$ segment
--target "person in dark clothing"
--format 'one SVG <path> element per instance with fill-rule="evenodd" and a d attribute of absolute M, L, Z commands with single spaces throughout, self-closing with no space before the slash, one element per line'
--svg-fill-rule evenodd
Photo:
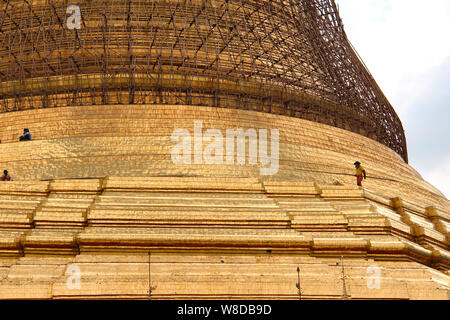
<path fill-rule="evenodd" d="M 32 137 L 30 132 L 29 129 L 24 129 L 24 131 L 23 135 L 20 136 L 20 141 L 28 141 L 32 140 Z"/>
<path fill-rule="evenodd" d="M 13 178 L 9 175 L 7 170 L 4 170 L 3 174 L 4 173 L 0 178 L 0 181 L 13 181 Z"/>

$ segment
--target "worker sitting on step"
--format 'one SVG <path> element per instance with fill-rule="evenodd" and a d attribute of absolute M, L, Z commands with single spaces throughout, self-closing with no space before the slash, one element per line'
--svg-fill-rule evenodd
<path fill-rule="evenodd" d="M 7 170 L 4 170 L 4 172 L 3 176 L 0 177 L 0 181 L 13 181 L 13 178 L 9 175 Z"/>
<path fill-rule="evenodd" d="M 32 140 L 32 137 L 30 132 L 29 129 L 24 129 L 24 134 L 20 136 L 20 141 L 28 141 Z"/>
<path fill-rule="evenodd" d="M 362 185 L 363 178 L 366 179 L 366 173 L 365 169 L 361 166 L 361 163 L 357 161 L 354 164 L 356 168 L 357 185 L 359 186 L 363 186 Z"/>

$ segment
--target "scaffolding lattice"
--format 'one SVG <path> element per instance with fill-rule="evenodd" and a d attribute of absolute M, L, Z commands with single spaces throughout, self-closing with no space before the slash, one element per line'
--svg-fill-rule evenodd
<path fill-rule="evenodd" d="M 80 1 L 76 3 L 65 0 L 1 0 L 0 5 L 0 112 L 76 105 L 109 104 L 166 104 L 201 105 L 252 110 L 291 116 L 327 124 L 367 136 L 393 149 L 407 161 L 406 141 L 401 122 L 390 104 L 348 41 L 334 0 L 161 0 L 157 1 L 119 0 Z M 66 23 L 69 16 L 66 9 L 71 5 L 78 5 L 81 13 L 80 29 L 69 29 Z"/>

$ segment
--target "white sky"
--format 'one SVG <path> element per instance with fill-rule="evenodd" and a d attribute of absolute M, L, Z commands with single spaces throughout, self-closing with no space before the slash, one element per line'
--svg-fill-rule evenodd
<path fill-rule="evenodd" d="M 450 35 L 450 0 L 336 0 L 347 35 L 381 88 L 399 115 L 405 129 L 408 146 L 410 164 L 428 181 L 442 191 L 448 198 L 450 194 Z"/>

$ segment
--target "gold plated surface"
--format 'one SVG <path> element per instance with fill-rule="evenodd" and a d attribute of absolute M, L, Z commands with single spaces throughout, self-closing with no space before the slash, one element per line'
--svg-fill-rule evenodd
<path fill-rule="evenodd" d="M 139 178 L 110 177 L 103 179 L 39 182 L 14 182 L 0 186 L 0 299 L 30 298 L 45 299 L 122 298 L 145 299 L 299 299 L 295 284 L 299 275 L 296 270 L 300 268 L 302 299 L 448 299 L 450 262 L 448 224 L 448 212 L 441 212 L 433 219 L 427 218 L 419 203 L 404 203 L 398 199 L 391 199 L 353 187 L 318 185 L 314 183 L 284 182 L 262 182 L 254 178 Z M 373 268 L 378 268 L 381 281 L 378 290 L 368 285 Z M 80 288 L 70 287 L 71 271 L 75 266 L 79 272 Z M 340 273 L 344 268 L 345 281 Z"/>
<path fill-rule="evenodd" d="M 2 133 L 0 148 L 0 166 L 9 169 L 16 181 L 0 183 L 0 298 L 77 299 L 96 298 L 171 299 L 299 299 L 295 285 L 299 266 L 303 299 L 448 299 L 450 258 L 449 250 L 450 202 L 436 189 L 426 182 L 392 150 L 372 140 L 347 131 L 310 121 L 250 111 L 194 106 L 159 106 L 132 108 L 125 106 L 86 106 L 31 110 L 0 114 L 0 119 L 10 124 Z M 274 176 L 260 176 L 259 166 L 247 163 L 241 165 L 175 165 L 170 158 L 174 143 L 170 138 L 172 131 L 183 127 L 192 133 L 194 120 L 203 120 L 203 129 L 280 128 L 280 169 Z M 356 187 L 355 177 L 350 176 L 355 158 L 362 162 L 370 175 L 363 188 Z M 34 141 L 17 142 L 17 135 L 25 122 L 33 134 Z M 367 286 L 374 267 L 381 272 L 380 289 L 374 290 Z M 67 284 L 74 266 L 80 270 L 80 288 L 75 290 Z M 346 276 L 344 293 L 341 272 L 343 255 Z"/>
<path fill-rule="evenodd" d="M 333 0 L 227 1 L 177 0 L 163 1 L 88 1 L 75 5 L 63 0 L 9 0 L 0 2 L 0 169 L 7 169 L 15 181 L 0 183 L 0 299 L 449 299 L 450 281 L 450 202 L 407 163 L 406 142 L 401 122 L 347 39 Z M 209 165 L 204 156 L 209 144 L 202 137 L 210 129 L 220 135 L 239 129 L 256 131 L 261 144 L 277 137 L 268 149 L 276 169 L 272 174 L 261 174 L 268 163 L 254 161 L 249 148 L 230 163 L 217 161 Z M 173 156 L 177 138 L 189 138 L 187 157 L 178 165 Z M 357 187 L 353 164 L 358 159 L 369 174 L 362 187 Z M 33 141 L 18 141 L 24 128 L 30 129 Z M 264 129 L 271 134 L 261 140 Z"/>
<path fill-rule="evenodd" d="M 65 106 L 123 104 L 134 106 L 141 104 L 199 105 L 260 111 L 305 119 L 330 125 L 362 134 L 390 147 L 407 161 L 406 141 L 401 123 L 392 107 L 348 41 L 334 1 L 301 0 L 243 0 L 238 1 L 208 0 L 143 1 L 139 0 L 89 1 L 76 4 L 61 0 L 30 1 L 10 0 L 0 2 L 0 112 Z"/>

